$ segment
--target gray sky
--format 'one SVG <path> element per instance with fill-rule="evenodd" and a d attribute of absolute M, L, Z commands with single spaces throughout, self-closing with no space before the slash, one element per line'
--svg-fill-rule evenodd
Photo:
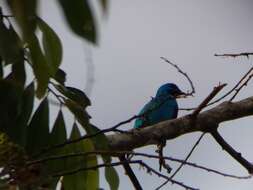
<path fill-rule="evenodd" d="M 126 1 L 120 0 L 113 0 L 110 2 L 109 13 L 107 19 L 101 19 L 100 13 L 100 41 L 98 47 L 92 47 L 84 44 L 81 40 L 74 37 L 67 30 L 52 1 L 42 1 L 42 12 L 44 17 L 59 34 L 64 44 L 64 67 L 69 74 L 68 83 L 84 89 L 86 82 L 86 65 L 87 57 L 91 58 L 95 67 L 94 86 L 91 96 L 92 106 L 89 111 L 93 118 L 92 122 L 101 128 L 107 128 L 137 113 L 144 104 L 154 95 L 157 88 L 165 82 L 176 82 L 184 91 L 190 88 L 184 77 L 177 73 L 174 68 L 163 62 L 159 57 L 163 56 L 177 64 L 190 75 L 195 85 L 197 92 L 194 98 L 178 101 L 181 107 L 196 106 L 212 90 L 213 86 L 221 82 L 229 83 L 227 90 L 234 85 L 252 64 L 252 59 L 248 60 L 244 58 L 236 59 L 225 59 L 214 57 L 214 53 L 227 53 L 251 51 L 253 42 L 252 11 L 253 2 L 249 0 L 240 1 L 236 0 L 189 1 L 177 0 L 161 0 L 157 1 L 147 0 Z M 245 175 L 246 171 L 220 148 L 208 134 L 194 153 L 190 160 L 197 163 L 232 174 Z M 253 184 L 252 180 L 234 180 L 186 167 L 174 178 L 187 184 L 204 190 L 221 189 L 239 189 L 248 190 L 252 189 Z M 252 140 L 252 126 L 253 116 L 241 120 L 224 123 L 221 132 L 227 140 L 249 160 L 253 160 L 253 154 L 251 150 Z M 184 158 L 196 140 L 199 134 L 189 134 L 168 142 L 165 153 L 168 156 Z M 153 189 L 164 181 L 153 175 L 150 175 L 136 167 L 136 173 L 145 189 Z M 120 189 L 129 189 L 131 184 L 120 167 Z M 250 91 L 252 84 L 237 97 L 237 100 L 252 95 Z M 151 146 L 137 150 L 145 152 L 154 153 L 155 147 Z M 174 185 L 168 185 L 165 189 L 183 189 Z M 153 167 L 158 168 L 157 161 L 148 161 Z M 103 179 L 100 187 L 109 188 Z M 132 124 L 125 126 L 131 128 Z"/>
<path fill-rule="evenodd" d="M 100 41 L 97 47 L 90 46 L 74 36 L 67 29 L 55 2 L 50 0 L 41 1 L 43 18 L 58 32 L 64 44 L 64 53 L 63 68 L 68 72 L 68 84 L 84 89 L 87 79 L 85 62 L 92 61 L 95 67 L 94 77 L 95 81 L 91 95 L 92 105 L 88 110 L 92 117 L 92 122 L 101 128 L 109 127 L 136 114 L 145 103 L 154 95 L 157 88 L 165 82 L 174 82 L 183 90 L 189 90 L 189 85 L 183 76 L 176 72 L 174 68 L 163 62 L 159 57 L 163 56 L 177 64 L 190 75 L 195 85 L 197 93 L 195 97 L 179 101 L 180 107 L 190 107 L 198 105 L 203 98 L 220 82 L 225 82 L 229 84 L 224 91 L 229 90 L 252 65 L 252 58 L 225 59 L 214 57 L 214 53 L 232 53 L 248 51 L 252 51 L 253 37 L 252 13 L 253 0 L 194 0 L 137 0 L 133 1 L 111 0 L 108 13 L 107 20 L 99 15 Z M 247 175 L 246 171 L 220 148 L 208 134 L 197 148 L 190 160 L 217 170 L 239 175 Z M 251 190 L 253 186 L 253 180 L 236 180 L 219 176 L 187 167 L 184 167 L 175 179 L 182 181 L 186 184 L 206 190 L 221 189 L 234 189 Z M 253 116 L 242 119 L 224 123 L 220 131 L 228 142 L 232 145 L 251 161 L 253 160 L 252 143 L 252 128 Z M 168 142 L 165 152 L 166 155 L 181 158 L 185 157 L 198 137 L 198 133 L 183 136 Z M 136 167 L 136 173 L 144 189 L 154 189 L 164 181 L 154 175 L 150 176 L 143 170 Z M 121 190 L 130 189 L 131 184 L 121 168 L 119 168 Z M 252 82 L 237 98 L 238 100 L 252 95 Z M 155 146 L 138 149 L 143 152 L 154 153 Z M 167 185 L 164 189 L 183 189 L 175 185 Z M 148 161 L 154 168 L 158 169 L 158 163 L 152 160 Z M 101 188 L 110 189 L 102 178 Z M 124 128 L 132 128 L 131 123 Z M 187 114 L 181 111 L 180 115 Z M 98 6 L 94 6 L 97 11 Z"/>

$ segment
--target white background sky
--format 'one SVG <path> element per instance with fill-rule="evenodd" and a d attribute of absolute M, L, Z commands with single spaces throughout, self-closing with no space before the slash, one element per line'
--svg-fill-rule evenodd
<path fill-rule="evenodd" d="M 92 105 L 88 110 L 92 117 L 92 122 L 101 128 L 107 128 L 138 113 L 141 107 L 153 96 L 160 85 L 167 82 L 174 82 L 184 91 L 189 90 L 189 85 L 183 76 L 176 72 L 174 68 L 163 62 L 159 57 L 163 56 L 177 64 L 190 75 L 195 85 L 197 93 L 195 97 L 179 101 L 180 107 L 188 107 L 197 106 L 219 82 L 229 83 L 223 93 L 231 88 L 252 65 L 252 58 L 225 59 L 214 57 L 214 53 L 234 53 L 248 51 L 252 51 L 253 37 L 252 11 L 253 5 L 253 0 L 194 0 L 131 0 L 127 1 L 121 0 L 111 0 L 109 7 L 107 18 L 102 18 L 96 3 L 95 9 L 99 18 L 100 38 L 98 46 L 94 47 L 86 44 L 70 32 L 66 26 L 55 1 L 45 0 L 41 2 L 41 12 L 44 18 L 59 35 L 62 40 L 64 48 L 63 68 L 68 72 L 68 84 L 84 89 L 86 85 L 87 75 L 87 61 L 92 63 L 95 68 L 94 75 L 94 84 L 91 95 Z M 246 171 L 219 147 L 211 137 L 207 134 L 189 160 L 227 173 L 241 175 L 247 175 Z M 253 186 L 253 180 L 236 180 L 186 167 L 174 178 L 187 184 L 204 190 L 223 189 L 233 189 L 251 190 Z M 225 139 L 248 159 L 253 162 L 252 142 L 253 131 L 252 127 L 253 117 L 224 123 L 220 130 Z M 199 135 L 195 133 L 183 136 L 167 142 L 165 155 L 184 159 Z M 135 171 L 144 189 L 154 189 L 164 181 L 154 175 L 150 175 L 136 167 Z M 132 189 L 129 181 L 122 169 L 118 168 L 120 176 L 120 190 Z M 252 95 L 252 82 L 237 98 L 238 100 Z M 154 154 L 155 147 L 151 146 L 137 150 Z M 164 189 L 170 189 L 177 190 L 182 188 L 175 185 L 167 185 Z M 154 168 L 158 169 L 158 164 L 156 160 L 148 161 Z M 102 178 L 101 185 L 104 189 L 110 189 Z M 132 128 L 132 123 L 125 126 L 125 128 Z M 183 111 L 178 115 L 185 115 Z"/>
<path fill-rule="evenodd" d="M 181 107 L 196 106 L 212 90 L 213 86 L 221 82 L 225 82 L 229 84 L 226 90 L 232 87 L 249 68 L 252 64 L 252 59 L 225 59 L 214 57 L 214 53 L 223 53 L 251 51 L 253 42 L 252 12 L 253 4 L 252 0 L 218 0 L 206 1 L 198 0 L 192 1 L 184 0 L 138 0 L 134 1 L 112 0 L 109 7 L 107 19 L 99 19 L 100 36 L 99 47 L 90 47 L 84 44 L 81 40 L 74 37 L 67 29 L 53 1 L 46 0 L 42 4 L 42 15 L 60 35 L 64 45 L 64 61 L 63 66 L 68 73 L 68 83 L 84 89 L 87 81 L 86 68 L 87 56 L 91 58 L 95 67 L 94 80 L 94 87 L 91 94 L 92 105 L 89 110 L 93 118 L 92 122 L 101 128 L 107 128 L 137 113 L 144 104 L 154 95 L 157 88 L 165 82 L 174 82 L 185 91 L 190 87 L 185 79 L 158 57 L 163 56 L 177 64 L 190 75 L 195 84 L 197 93 L 194 98 L 190 98 L 179 102 Z M 190 160 L 197 163 L 232 174 L 245 175 L 246 171 L 220 148 L 208 134 L 194 153 Z M 204 190 L 223 189 L 237 189 L 250 190 L 253 186 L 252 180 L 234 180 L 186 167 L 174 178 L 187 184 Z M 225 123 L 221 131 L 225 138 L 229 142 L 247 158 L 253 161 L 252 144 L 252 126 L 253 117 Z M 190 134 L 168 142 L 165 153 L 168 156 L 184 158 L 196 140 L 198 134 Z M 150 175 L 136 167 L 136 173 L 144 189 L 154 189 L 163 181 L 154 175 Z M 120 190 L 131 189 L 131 184 L 121 168 L 119 168 L 120 178 Z M 240 99 L 252 95 L 252 83 L 237 97 Z M 154 153 L 155 146 L 140 149 L 139 151 Z M 183 188 L 169 185 L 162 189 L 181 189 Z M 158 170 L 158 163 L 153 160 L 148 162 Z M 101 188 L 110 189 L 102 179 Z M 131 128 L 132 124 L 125 126 Z"/>

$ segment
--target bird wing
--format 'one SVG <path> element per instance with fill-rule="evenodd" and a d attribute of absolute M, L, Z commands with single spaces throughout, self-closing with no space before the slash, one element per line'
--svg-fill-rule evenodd
<path fill-rule="evenodd" d="M 142 109 L 139 114 L 141 116 L 135 120 L 134 128 L 138 128 L 143 127 L 150 125 L 155 124 L 162 121 L 170 119 L 176 118 L 178 113 L 178 108 L 176 100 L 174 99 L 169 98 L 161 100 L 161 99 L 154 98 L 148 102 Z"/>
<path fill-rule="evenodd" d="M 152 98 L 141 110 L 138 115 L 139 117 L 135 121 L 134 128 L 138 128 L 143 127 L 148 125 L 148 119 L 147 115 L 144 114 L 147 114 L 153 110 L 154 110 L 157 105 L 157 104 L 154 98 Z"/>

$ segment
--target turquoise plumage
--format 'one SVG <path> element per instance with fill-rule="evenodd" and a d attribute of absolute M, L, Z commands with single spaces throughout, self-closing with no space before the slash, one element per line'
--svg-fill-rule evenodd
<path fill-rule="evenodd" d="M 141 110 L 139 114 L 141 116 L 135 120 L 134 128 L 140 128 L 155 124 L 160 122 L 163 121 L 176 118 L 178 113 L 178 105 L 176 99 L 179 95 L 183 95 L 184 94 L 175 84 L 171 83 L 167 83 L 167 84 L 162 85 L 158 90 L 155 97 L 150 100 Z"/>

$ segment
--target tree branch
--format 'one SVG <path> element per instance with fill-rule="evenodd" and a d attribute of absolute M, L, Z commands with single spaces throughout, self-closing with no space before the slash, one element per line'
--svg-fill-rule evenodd
<path fill-rule="evenodd" d="M 189 96 L 192 96 L 195 92 L 195 88 L 192 81 L 189 76 L 188 76 L 186 72 L 182 71 L 178 66 L 170 61 L 164 57 L 160 57 L 160 58 L 171 65 L 175 68 L 176 68 L 178 72 L 182 74 L 184 76 L 185 76 L 189 83 L 191 87 L 191 91 L 189 92 L 187 92 L 188 97 Z"/>
<path fill-rule="evenodd" d="M 123 154 L 127 154 L 131 156 L 143 157 L 144 158 L 160 159 L 160 156 L 146 153 L 127 151 L 91 151 L 87 152 L 73 153 L 58 155 L 50 156 L 45 158 L 34 160 L 28 161 L 26 164 L 27 166 L 34 165 L 50 161 L 57 160 L 61 160 L 69 158 L 78 157 L 87 157 L 97 155 L 108 155 L 116 157 Z M 230 174 L 229 174 L 199 165 L 195 163 L 189 162 L 188 162 L 184 159 L 179 159 L 171 157 L 163 156 L 163 159 L 166 160 L 179 163 L 199 169 L 204 170 L 208 172 L 214 173 L 225 177 L 228 177 L 236 179 L 247 179 L 251 178 L 251 175 L 245 176 L 238 176 Z"/>
<path fill-rule="evenodd" d="M 205 134 L 206 133 L 202 133 L 200 137 L 199 137 L 197 141 L 194 145 L 191 150 L 188 154 L 184 160 L 176 170 L 170 177 L 170 179 L 173 179 L 180 170 L 188 160 L 192 154 L 195 149 L 198 145 Z M 158 187 L 157 186 L 156 190 L 162 189 L 161 188 L 166 185 L 169 181 L 168 179 L 167 181 L 166 181 Z"/>
<path fill-rule="evenodd" d="M 135 190 L 141 190 L 143 189 L 139 181 L 136 176 L 131 167 L 127 161 L 126 155 L 124 154 L 123 154 L 117 158 L 119 158 L 119 159 L 122 163 L 123 167 L 125 170 L 127 176 L 128 176 L 132 183 L 135 188 Z"/>
<path fill-rule="evenodd" d="M 187 190 L 199 190 L 197 189 L 184 184 L 183 183 L 172 179 L 171 181 L 167 176 L 162 174 L 151 167 L 145 163 L 141 160 L 127 160 L 123 162 L 116 162 L 108 164 L 99 164 L 94 166 L 88 167 L 83 167 L 75 169 L 69 171 L 65 171 L 53 174 L 52 177 L 59 177 L 63 176 L 76 174 L 76 173 L 88 170 L 92 170 L 104 167 L 117 166 L 119 166 L 125 163 L 132 164 L 138 164 L 145 168 L 146 168 L 148 173 L 152 173 L 158 176 L 159 177 L 169 180 L 172 184 L 176 184 L 186 189 Z"/>
<path fill-rule="evenodd" d="M 204 137 L 205 133 L 202 133 L 201 135 L 196 142 L 188 154 L 184 160 L 184 162 L 182 162 L 175 172 L 172 174 L 170 178 L 172 179 L 180 170 L 183 166 L 188 160 L 192 154 L 195 149 L 198 145 L 203 137 Z"/>
<path fill-rule="evenodd" d="M 242 157 L 241 153 L 237 152 L 233 147 L 228 144 L 218 132 L 217 130 L 216 130 L 211 133 L 211 134 L 215 140 L 216 140 L 218 144 L 219 143 L 222 148 L 228 153 L 237 161 L 245 168 L 248 170 L 248 173 L 253 174 L 253 165 L 244 158 Z"/>
<path fill-rule="evenodd" d="M 181 135 L 189 133 L 198 131 L 207 132 L 212 131 L 218 127 L 221 122 L 227 121 L 253 115 L 253 96 L 237 102 L 224 102 L 217 106 L 209 110 L 200 113 L 193 124 L 191 117 L 188 115 L 175 119 L 166 121 L 138 130 L 133 129 L 128 132 L 134 132 L 130 134 L 116 134 L 108 135 L 107 138 L 108 138 L 111 150 L 130 150 L 147 145 L 158 143 L 155 139 L 167 139 L 167 140 L 175 138 Z"/>
<path fill-rule="evenodd" d="M 247 71 L 248 72 L 244 74 L 239 81 L 235 84 L 233 88 L 229 90 L 229 91 L 219 98 L 207 104 L 206 107 L 210 106 L 211 105 L 215 104 L 219 102 L 228 96 L 231 95 L 231 94 L 234 90 L 235 92 L 238 87 L 246 78 L 247 77 L 250 75 L 253 70 L 253 67 L 252 67 Z M 195 110 L 197 108 L 180 108 L 180 110 L 191 111 L 191 110 Z"/>
<path fill-rule="evenodd" d="M 235 54 L 232 53 L 228 54 L 230 53 L 222 54 L 214 54 L 214 56 L 221 57 L 231 57 L 235 58 L 240 56 L 244 56 L 248 58 L 249 58 L 250 55 L 253 55 L 253 53 L 251 52 L 245 52 L 241 53 L 233 53 Z"/>
<path fill-rule="evenodd" d="M 207 105 L 216 95 L 217 94 L 228 84 L 222 84 L 220 85 L 219 85 L 215 87 L 214 88 L 213 90 L 201 103 L 194 111 L 191 115 L 191 117 L 195 119 L 197 116 Z"/>
<path fill-rule="evenodd" d="M 250 75 L 249 75 L 246 81 L 242 84 L 241 85 L 241 86 L 237 88 L 239 89 L 235 89 L 236 92 L 235 93 L 230 99 L 229 101 L 231 102 L 237 95 L 245 85 L 246 87 L 249 81 L 250 81 L 253 76 L 253 74 L 252 74 Z"/>

